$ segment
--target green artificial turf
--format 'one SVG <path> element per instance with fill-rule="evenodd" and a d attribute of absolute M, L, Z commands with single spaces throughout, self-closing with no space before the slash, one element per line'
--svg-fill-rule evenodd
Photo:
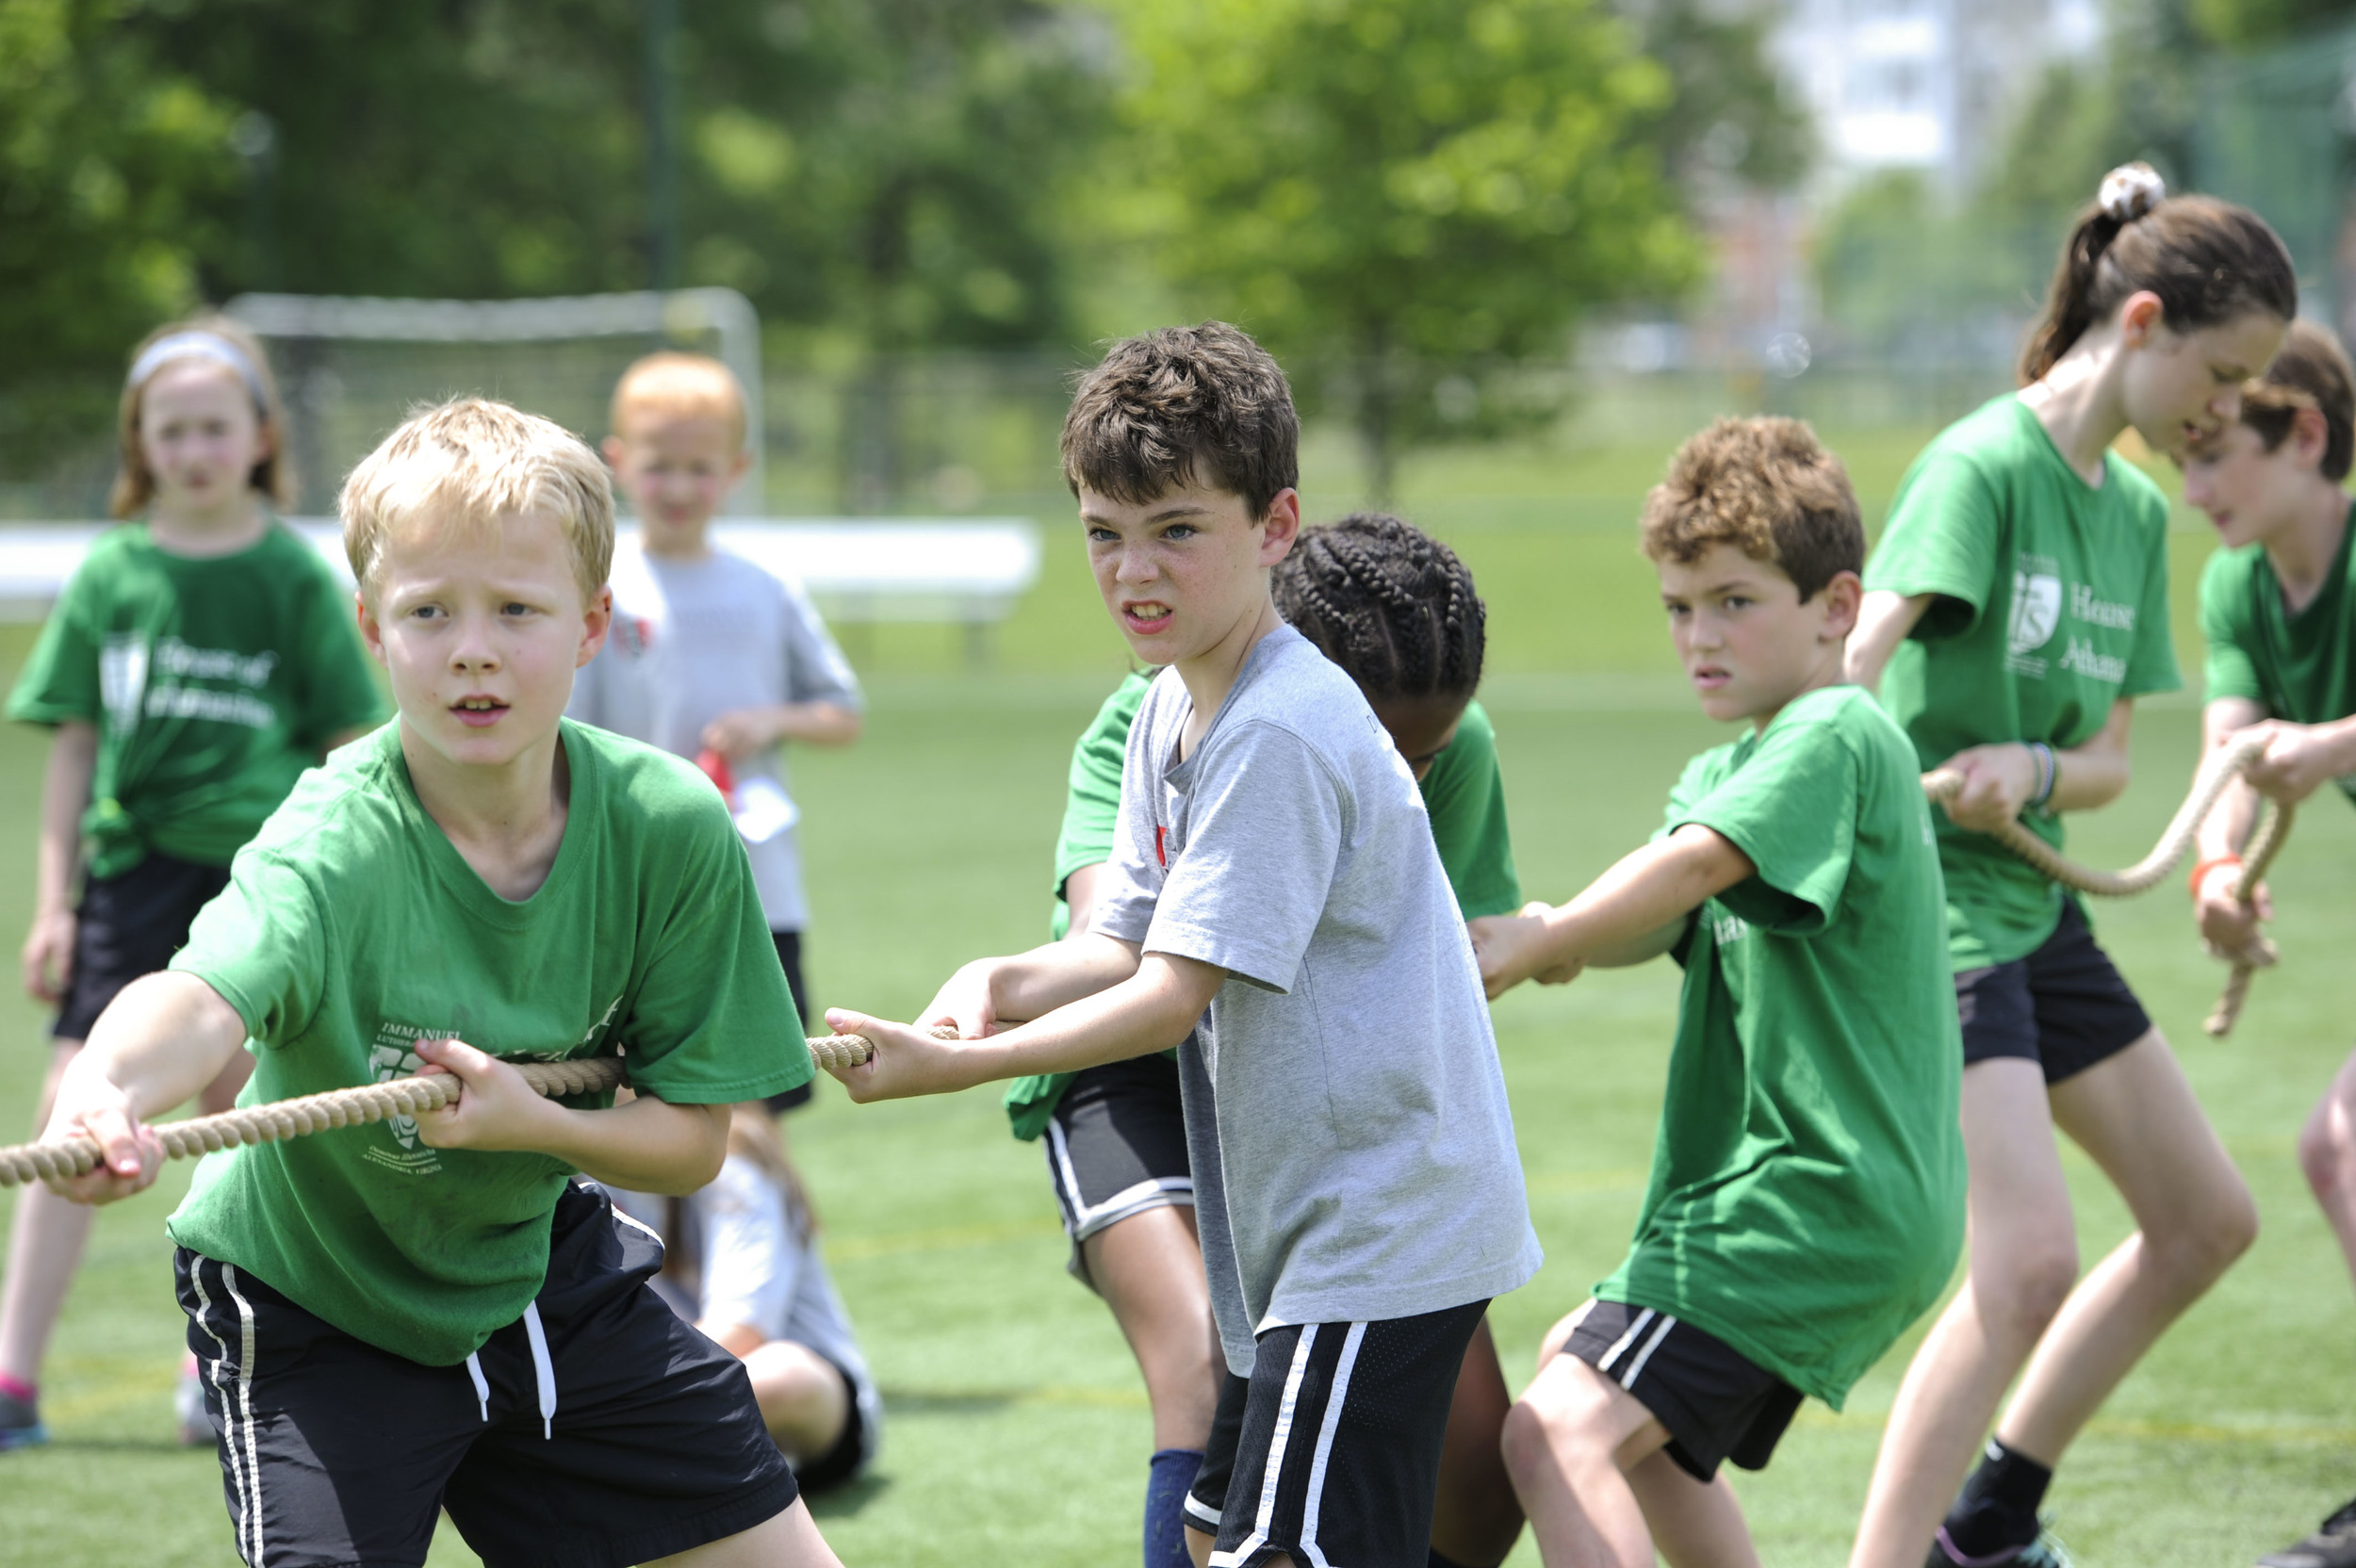
<path fill-rule="evenodd" d="M 1038 1149 L 1009 1140 L 993 1093 L 855 1109 L 829 1084 L 792 1126 L 839 1280 L 887 1395 L 888 1434 L 875 1476 L 816 1511 L 846 1562 L 928 1565 L 1018 1560 L 1041 1565 L 1132 1563 L 1151 1433 L 1140 1383 L 1109 1315 L 1069 1276 Z M 2266 1229 L 2255 1250 L 2130 1379 L 2063 1466 L 2050 1506 L 2087 1568 L 2237 1563 L 2294 1537 L 2356 1489 L 2356 1297 L 2292 1155 L 2295 1130 L 2349 1047 L 2356 978 L 2338 956 L 2356 946 L 2356 816 L 2328 792 L 2307 809 L 2275 880 L 2284 967 L 2261 978 L 2237 1038 L 2220 1045 L 2198 1031 L 2223 971 L 2197 954 L 2179 887 L 2098 911 L 2099 930 L 2166 1029 L 2257 1196 Z M 1048 867 L 1070 743 L 1122 664 L 1069 541 L 1054 534 L 1048 580 L 1006 630 L 993 671 L 961 672 L 911 637 L 871 647 L 873 722 L 858 748 L 796 758 L 814 908 L 807 959 L 818 1000 L 907 1017 L 963 958 L 1029 945 L 1044 933 Z M 1623 490 L 1586 518 L 1546 522 L 1540 502 L 1478 497 L 1470 475 L 1457 502 L 1440 483 L 1410 496 L 1472 556 L 1493 607 L 1498 672 L 1484 695 L 1497 720 L 1522 875 L 1532 896 L 1565 897 L 1648 832 L 1682 760 L 1723 737 L 1678 692 Z M 104 1212 L 47 1373 L 51 1446 L 0 1457 L 4 1560 L 57 1566 L 233 1562 L 215 1460 L 172 1447 L 168 1397 L 181 1334 L 161 1225 L 187 1174 L 176 1169 L 155 1192 Z M 1495 1010 L 1546 1270 L 1493 1314 L 1511 1380 L 1525 1380 L 1539 1335 L 1618 1259 L 1642 1190 L 1676 1000 L 1676 972 L 1665 964 L 1510 995 Z M 1841 1562 L 1909 1340 L 1858 1387 L 1846 1414 L 1804 1412 L 1770 1471 L 1736 1481 L 1771 1564 L 1829 1568 Z M 2081 822 L 2075 846 L 2087 859 L 2122 864 L 2147 848 L 2183 791 L 2196 742 L 2196 711 L 2178 698 L 2138 717 L 2136 785 L 2117 808 Z M 14 941 L 27 917 L 41 738 L 0 731 L 0 932 Z M 44 1014 L 19 993 L 0 1004 L 0 1136 L 21 1136 L 42 1064 Z M 2089 1263 L 2129 1230 L 2121 1204 L 2073 1152 L 2083 1250 Z M 0 629 L 0 680 L 13 678 L 26 637 Z M 446 1527 L 434 1562 L 474 1561 Z"/>

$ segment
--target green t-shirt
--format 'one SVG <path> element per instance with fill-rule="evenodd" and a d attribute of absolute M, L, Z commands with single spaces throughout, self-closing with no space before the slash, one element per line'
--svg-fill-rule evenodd
<path fill-rule="evenodd" d="M 9 718 L 49 726 L 82 719 L 99 727 L 90 806 L 83 821 L 92 876 L 120 875 L 154 851 L 204 864 L 227 865 L 337 732 L 377 724 L 384 710 L 353 623 L 351 595 L 303 539 L 275 522 L 253 547 L 228 556 L 198 559 L 163 551 L 137 523 L 110 530 L 95 542 L 61 596 L 8 703 Z"/>
<path fill-rule="evenodd" d="M 2285 608 L 2281 584 L 2264 547 L 2255 545 L 2214 553 L 2204 569 L 2200 596 L 2201 621 L 2206 643 L 2206 700 L 2237 696 L 2262 704 L 2271 715 L 2305 726 L 2333 722 L 2356 713 L 2356 591 L 2350 578 L 2356 574 L 2356 507 L 2352 507 L 2337 553 L 2314 599 L 2294 615 Z M 2343 791 L 2356 800 L 2356 774 L 2338 780 Z"/>
<path fill-rule="evenodd" d="M 1691 1321 L 1805 1393 L 1839 1409 L 1850 1386 L 1942 1292 L 1962 1246 L 1966 1172 L 1958 1121 L 1962 1049 L 1952 985 L 1945 967 L 1942 877 L 1913 751 L 1894 723 L 1859 687 L 1813 691 L 1790 704 L 1764 731 L 1694 758 L 1672 792 L 1662 833 L 1697 822 L 1722 834 L 1754 861 L 1758 874 L 1701 906 L 1683 943 L 1685 980 L 1651 1178 L 1629 1256 L 1595 1294 Z"/>
<path fill-rule="evenodd" d="M 1452 740 L 1434 760 L 1420 787 L 1439 857 L 1465 919 L 1516 911 L 1524 901 L 1513 865 L 1493 726 L 1478 701 L 1468 704 Z M 1128 731 L 1154 676 L 1134 671 L 1107 699 L 1074 747 L 1067 806 L 1055 858 L 1055 903 L 1051 930 L 1055 940 L 1068 934 L 1070 912 L 1061 891 L 1073 872 L 1110 858 Z M 1004 1099 L 1017 1138 L 1028 1140 L 1040 1136 L 1072 1073 L 1023 1077 L 1011 1083 Z"/>
<path fill-rule="evenodd" d="M 1924 770 L 1974 744 L 2038 740 L 2062 750 L 2085 744 L 2103 727 L 2115 700 L 2180 687 L 2168 624 L 2165 498 L 2148 477 L 2115 453 L 2106 453 L 2104 483 L 2092 488 L 2069 466 L 2027 405 L 2011 394 L 1991 401 L 1938 435 L 1905 476 L 1865 575 L 1866 589 L 1939 596 L 1887 666 L 1880 699 L 1909 735 Z M 1950 958 L 1956 971 L 2012 961 L 2037 948 L 2059 922 L 2062 892 L 1990 836 L 1959 827 L 1935 812 L 1947 889 Z M 2058 817 L 2032 811 L 2022 821 L 2058 849 L 2065 840 Z"/>
<path fill-rule="evenodd" d="M 637 743 L 565 720 L 561 736 L 570 771 L 568 821 L 547 882 L 520 903 L 494 894 L 426 812 L 413 791 L 395 723 L 340 751 L 303 781 L 235 862 L 231 886 L 201 913 L 171 968 L 198 975 L 238 1010 L 256 1068 L 239 1103 L 250 1104 L 400 1076 L 417 1070 L 416 1041 L 453 1036 L 502 1057 L 544 1059 L 623 1054 L 635 1088 L 674 1103 L 722 1103 L 760 1098 L 805 1083 L 812 1073 L 739 837 L 718 794 L 692 765 Z M 244 1268 L 353 1337 L 426 1364 L 454 1364 L 519 1315 L 545 1281 L 552 1210 L 572 1168 L 547 1154 L 430 1149 L 406 1118 L 209 1154 L 167 1229 L 177 1243 Z"/>

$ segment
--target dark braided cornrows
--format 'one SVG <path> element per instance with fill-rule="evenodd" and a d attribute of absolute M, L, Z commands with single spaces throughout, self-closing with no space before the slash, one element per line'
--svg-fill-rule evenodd
<path fill-rule="evenodd" d="M 1451 549 L 1394 515 L 1360 512 L 1327 526 L 1306 529 L 1273 575 L 1274 602 L 1284 619 L 1347 672 L 1369 698 L 1471 697 L 1481 679 L 1485 643 L 1485 608 L 1475 591 L 1471 575 Z"/>

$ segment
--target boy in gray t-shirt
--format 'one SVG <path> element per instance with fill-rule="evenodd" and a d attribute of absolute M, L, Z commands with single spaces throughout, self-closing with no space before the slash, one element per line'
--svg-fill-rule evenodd
<path fill-rule="evenodd" d="M 1202 1244 L 1221 1338 L 1247 1397 L 1221 1412 L 1187 1506 L 1189 1526 L 1217 1530 L 1213 1568 L 1349 1561 L 1355 1568 L 1426 1568 L 1441 1442 L 1458 1365 L 1487 1299 L 1526 1282 L 1540 1264 L 1479 972 L 1411 772 L 1351 679 L 1277 617 L 1268 580 L 1298 533 L 1297 423 L 1281 369 L 1242 332 L 1212 322 L 1119 343 L 1077 390 L 1062 444 L 1101 595 L 1137 656 L 1163 667 L 1129 735 L 1117 846 L 1091 935 L 959 970 L 918 1022 L 957 1026 L 960 1041 L 841 1010 L 829 1021 L 875 1042 L 874 1059 L 838 1071 L 857 1101 L 948 1091 L 1001 1077 L 1080 1069 L 1179 1045 Z"/>
<path fill-rule="evenodd" d="M 785 742 L 839 746 L 858 738 L 863 700 L 850 667 L 803 590 L 708 539 L 712 514 L 749 465 L 743 394 L 728 367 L 706 356 L 664 351 L 634 362 L 616 385 L 604 453 L 639 519 L 640 536 L 616 543 L 611 573 L 613 629 L 599 655 L 577 676 L 568 716 L 699 761 L 730 801 L 796 1011 L 809 1012 L 799 945 L 808 919 L 796 823 L 780 749 Z M 772 1110 L 784 1110 L 810 1098 L 808 1085 L 773 1099 Z"/>

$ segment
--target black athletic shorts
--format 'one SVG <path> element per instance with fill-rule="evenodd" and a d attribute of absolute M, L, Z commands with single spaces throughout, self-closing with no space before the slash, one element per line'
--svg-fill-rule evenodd
<path fill-rule="evenodd" d="M 2049 1085 L 2060 1083 L 2129 1047 L 2151 1029 L 2151 1019 L 2094 938 L 2076 898 L 2064 897 L 2062 918 L 2052 935 L 2024 959 L 1959 972 L 1955 977 L 1966 1064 L 2007 1056 L 2038 1062 Z"/>
<path fill-rule="evenodd" d="M 801 963 L 799 931 L 772 931 L 771 935 L 787 981 L 796 1019 L 807 1033 L 810 1015 Z M 809 1103 L 813 1095 L 816 1079 L 820 1074 L 814 1071 L 812 1079 L 799 1086 L 766 1098 L 765 1103 L 773 1114 L 780 1114 Z"/>
<path fill-rule="evenodd" d="M 77 913 L 77 928 L 67 991 L 52 1031 L 56 1038 L 84 1040 L 98 1017 L 125 986 L 143 975 L 162 970 L 187 941 L 192 918 L 230 882 L 229 868 L 199 864 L 151 852 L 145 859 L 117 876 L 88 880 Z"/>
<path fill-rule="evenodd" d="M 679 1318 L 646 1284 L 663 1260 L 654 1233 L 617 1217 L 602 1192 L 568 1184 L 556 1205 L 548 1279 L 532 1310 L 460 1365 L 426 1366 L 346 1335 L 237 1267 L 179 1248 L 176 1282 L 218 1445 L 237 1548 L 250 1568 L 422 1565 L 442 1509 L 489 1568 L 625 1568 L 747 1530 L 789 1508 L 799 1494 L 790 1469 L 765 1429 L 742 1363 Z"/>
<path fill-rule="evenodd" d="M 1108 1226 L 1150 1208 L 1195 1204 L 1176 1063 L 1167 1055 L 1152 1054 L 1085 1070 L 1073 1077 L 1048 1120 L 1040 1140 L 1072 1249 L 1070 1269 L 1094 1289 L 1086 1270 L 1081 1243 Z"/>
<path fill-rule="evenodd" d="M 1592 1301 L 1562 1348 L 1616 1382 L 1653 1413 L 1671 1435 L 1665 1451 L 1679 1467 L 1701 1482 L 1710 1482 L 1724 1461 L 1753 1471 L 1764 1469 L 1805 1396 L 1703 1330 L 1655 1310 L 1598 1299 Z"/>
<path fill-rule="evenodd" d="M 1252 1377 L 1226 1379 L 1201 1468 L 1184 1509 L 1189 1527 L 1216 1533 L 1211 1568 L 1252 1568 L 1283 1553 L 1300 1566 L 1331 1562 L 1355 1568 L 1427 1568 L 1445 1431 L 1462 1361 L 1488 1303 L 1483 1300 L 1403 1319 L 1282 1327 L 1258 1335 Z"/>

